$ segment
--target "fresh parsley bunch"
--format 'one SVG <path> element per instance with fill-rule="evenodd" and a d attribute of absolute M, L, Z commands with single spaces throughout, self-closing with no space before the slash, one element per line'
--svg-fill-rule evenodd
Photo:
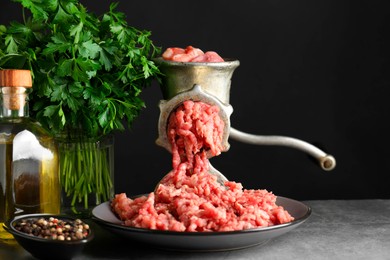
<path fill-rule="evenodd" d="M 110 133 L 114 130 L 125 130 L 124 121 L 130 126 L 145 105 L 140 96 L 142 89 L 150 85 L 153 79 L 158 79 L 159 69 L 152 60 L 161 52 L 160 48 L 155 46 L 150 38 L 151 32 L 129 26 L 123 13 L 116 11 L 117 3 L 111 4 L 109 10 L 99 17 L 89 11 L 77 0 L 12 0 L 20 3 L 23 8 L 23 22 L 12 21 L 8 26 L 0 25 L 0 68 L 19 68 L 30 69 L 33 74 L 34 83 L 33 92 L 30 98 L 33 108 L 30 114 L 55 135 L 63 133 L 81 133 L 88 138 L 95 138 Z"/>

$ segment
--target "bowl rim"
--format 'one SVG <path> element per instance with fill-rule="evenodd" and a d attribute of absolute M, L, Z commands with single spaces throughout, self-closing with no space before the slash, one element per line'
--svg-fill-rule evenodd
<path fill-rule="evenodd" d="M 17 216 L 7 221 L 3 225 L 4 229 L 13 235 L 17 237 L 23 238 L 35 241 L 40 242 L 55 244 L 62 244 L 67 245 L 78 244 L 82 244 L 86 243 L 90 241 L 94 238 L 94 232 L 90 226 L 88 234 L 86 238 L 75 240 L 54 240 L 48 239 L 26 234 L 26 233 L 19 231 L 15 229 L 14 224 L 18 221 L 24 219 L 44 217 L 46 218 L 53 217 L 60 219 L 75 220 L 79 218 L 61 214 L 39 213 L 34 214 L 26 214 Z"/>

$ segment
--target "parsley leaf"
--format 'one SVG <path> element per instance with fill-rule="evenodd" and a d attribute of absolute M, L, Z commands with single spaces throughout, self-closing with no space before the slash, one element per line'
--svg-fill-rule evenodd
<path fill-rule="evenodd" d="M 21 4 L 24 10 L 28 10 L 30 15 L 23 22 L 13 21 L 7 26 L 0 24 L 0 68 L 18 68 L 29 69 L 33 72 L 34 90 L 30 96 L 30 102 L 33 106 L 31 116 L 35 118 L 55 135 L 67 131 L 78 132 L 82 128 L 87 138 L 96 138 L 114 131 L 125 129 L 124 122 L 129 128 L 145 106 L 140 94 L 144 88 L 150 86 L 153 79 L 158 79 L 160 72 L 153 60 L 162 50 L 151 41 L 151 32 L 139 29 L 128 25 L 125 14 L 117 11 L 118 3 L 112 3 L 108 11 L 98 17 L 93 13 L 89 12 L 78 0 L 12 0 Z"/>

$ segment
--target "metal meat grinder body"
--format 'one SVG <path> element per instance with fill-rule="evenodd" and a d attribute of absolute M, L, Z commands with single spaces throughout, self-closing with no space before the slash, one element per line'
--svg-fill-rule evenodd
<path fill-rule="evenodd" d="M 225 127 L 222 139 L 223 151 L 227 151 L 230 146 L 227 139 L 231 138 L 246 143 L 258 145 L 270 145 L 291 147 L 302 151 L 314 157 L 319 163 L 322 169 L 329 171 L 333 169 L 336 165 L 335 158 L 309 143 L 292 137 L 271 135 L 273 136 L 255 135 L 243 132 L 231 127 L 230 119 L 233 109 L 229 102 L 230 95 L 231 79 L 234 71 L 239 65 L 239 60 L 225 60 L 225 62 L 202 63 L 186 62 L 178 62 L 168 61 L 158 57 L 155 61 L 163 75 L 161 83 L 161 88 L 164 100 L 159 101 L 160 113 L 158 128 L 159 136 L 156 143 L 171 152 L 171 146 L 168 140 L 167 133 L 168 120 L 171 113 L 186 100 L 201 101 L 213 105 L 217 105 L 220 109 L 220 117 L 225 122 Z"/>

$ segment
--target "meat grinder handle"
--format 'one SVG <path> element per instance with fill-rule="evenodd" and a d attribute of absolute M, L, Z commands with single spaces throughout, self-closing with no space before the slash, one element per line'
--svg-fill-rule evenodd
<path fill-rule="evenodd" d="M 261 145 L 284 146 L 294 148 L 302 151 L 310 155 L 316 159 L 323 170 L 330 171 L 334 169 L 336 165 L 336 159 L 331 155 L 327 154 L 323 151 L 315 146 L 311 144 L 301 140 L 295 138 L 283 136 L 270 136 L 256 135 L 250 134 L 243 132 L 231 127 L 229 137 L 235 140 L 250 144 Z"/>

